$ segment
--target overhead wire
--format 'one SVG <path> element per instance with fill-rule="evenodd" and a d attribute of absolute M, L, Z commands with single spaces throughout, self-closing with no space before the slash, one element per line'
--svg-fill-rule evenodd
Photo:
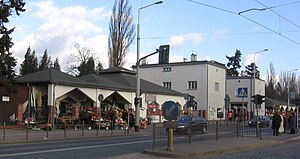
<path fill-rule="evenodd" d="M 178 36 L 186 38 L 191 38 L 199 36 L 199 35 L 204 36 L 210 37 L 219 36 L 228 36 L 243 35 L 247 35 L 264 34 L 270 34 L 272 33 L 273 35 L 273 32 L 269 32 L 265 31 L 266 32 L 244 32 L 228 33 L 212 34 L 201 34 L 201 33 L 194 35 L 186 35 L 182 34 L 180 35 L 176 35 L 174 36 Z M 172 37 L 170 36 L 157 36 L 155 37 L 144 37 L 140 39 L 166 39 Z M 300 30 L 298 31 L 292 30 L 288 30 L 290 31 L 281 31 L 284 33 L 296 33 L 300 32 Z"/>
<path fill-rule="evenodd" d="M 288 19 L 276 12 L 271 8 L 276 8 L 274 7 L 268 7 L 259 1 L 257 0 L 255 0 L 255 1 L 263 6 L 268 10 L 269 10 L 280 17 L 292 24 L 300 29 L 300 26 Z M 300 1 L 299 2 L 300 4 Z"/>
<path fill-rule="evenodd" d="M 215 9 L 225 12 L 240 16 L 260 26 L 276 34 L 277 34 L 282 37 L 298 45 L 300 45 L 300 43 L 299 43 L 296 41 L 286 36 L 281 34 L 281 33 L 274 30 L 256 21 L 245 16 L 241 14 L 238 14 L 242 12 L 236 13 L 236 12 L 225 9 L 210 5 L 203 3 L 193 0 L 187 0 L 187 1 L 197 4 L 201 5 Z"/>

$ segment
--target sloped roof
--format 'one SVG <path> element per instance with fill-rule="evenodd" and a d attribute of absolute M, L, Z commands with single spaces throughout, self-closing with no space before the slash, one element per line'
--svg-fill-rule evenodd
<path fill-rule="evenodd" d="M 267 108 L 271 108 L 275 105 L 287 105 L 287 101 L 285 101 L 273 99 L 266 97 L 265 98 L 265 107 Z M 290 103 L 291 107 L 293 104 Z"/>
<path fill-rule="evenodd" d="M 19 77 L 16 78 L 16 83 L 54 83 L 66 85 L 79 85 L 81 86 L 94 85 L 94 84 L 82 79 L 75 77 L 52 68 L 51 68 L 29 74 Z"/>
<path fill-rule="evenodd" d="M 103 70 L 100 75 L 91 74 L 78 78 L 54 69 L 53 68 L 47 69 L 37 72 L 19 77 L 16 78 L 16 83 L 28 83 L 32 84 L 45 83 L 56 83 L 61 85 L 65 85 L 77 87 L 78 86 L 98 88 L 117 90 L 132 91 L 136 91 L 136 77 L 135 72 L 130 70 L 119 67 L 114 67 L 116 68 L 112 68 L 105 70 Z M 172 90 L 166 88 L 148 81 L 141 79 L 141 93 L 152 93 L 161 94 L 174 95 L 183 96 L 183 94 L 179 92 Z"/>

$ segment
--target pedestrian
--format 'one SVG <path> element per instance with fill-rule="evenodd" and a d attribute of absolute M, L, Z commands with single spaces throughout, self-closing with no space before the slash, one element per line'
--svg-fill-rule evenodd
<path fill-rule="evenodd" d="M 284 131 L 284 118 L 282 114 L 280 115 L 281 119 L 279 130 L 279 132 L 281 135 Z"/>
<path fill-rule="evenodd" d="M 129 117 L 129 127 L 131 130 L 134 126 L 134 116 L 132 112 L 130 112 Z"/>
<path fill-rule="evenodd" d="M 290 129 L 290 134 L 295 134 L 295 126 L 296 128 L 295 123 L 295 117 L 294 113 L 291 113 L 291 114 L 288 120 Z"/>
<path fill-rule="evenodd" d="M 276 111 L 273 117 L 272 122 L 273 136 L 276 136 L 274 135 L 278 136 L 280 124 L 281 123 L 281 119 L 280 114 L 279 116 L 277 112 Z"/>

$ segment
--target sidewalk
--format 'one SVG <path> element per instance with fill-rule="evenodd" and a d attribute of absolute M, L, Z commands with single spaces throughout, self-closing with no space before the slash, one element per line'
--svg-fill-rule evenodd
<path fill-rule="evenodd" d="M 99 138 L 110 137 L 135 135 L 141 133 L 148 133 L 146 132 L 142 132 L 145 130 L 141 129 L 140 132 L 135 132 L 134 129 L 130 129 L 129 132 L 122 130 L 104 130 L 102 129 L 98 131 L 98 135 L 96 129 L 84 129 L 84 131 L 80 128 L 76 130 L 72 129 L 68 129 L 65 131 L 61 129 L 53 129 L 47 133 L 47 131 L 41 130 L 36 130 L 28 129 L 28 131 L 25 130 L 27 129 L 6 129 L 5 132 L 5 138 L 3 134 L 4 134 L 3 129 L 0 129 L 0 145 L 3 144 L 15 143 L 30 142 L 52 141 L 59 140 L 67 140 L 80 139 Z"/>
<path fill-rule="evenodd" d="M 154 149 L 145 149 L 144 152 L 145 154 L 149 154 L 148 158 L 153 158 L 154 156 L 158 157 L 177 158 L 183 158 L 210 157 L 215 156 L 226 153 L 230 153 L 243 151 L 257 149 L 264 147 L 269 146 L 280 143 L 288 142 L 292 140 L 300 140 L 299 134 L 288 134 L 284 133 L 284 134 L 277 136 L 268 135 L 264 135 L 264 139 L 260 140 L 259 138 L 248 137 L 240 138 L 235 137 L 229 138 L 221 138 L 217 140 L 209 140 L 193 142 L 191 144 L 185 143 L 174 145 L 174 151 L 172 152 L 166 150 L 166 147 L 162 147 Z M 147 156 L 143 157 L 147 159 Z"/>

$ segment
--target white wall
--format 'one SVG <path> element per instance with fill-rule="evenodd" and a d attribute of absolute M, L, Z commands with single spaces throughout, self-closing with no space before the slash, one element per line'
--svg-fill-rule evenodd
<path fill-rule="evenodd" d="M 219 67 L 210 63 L 211 62 L 204 63 L 200 63 L 196 62 L 192 64 L 185 63 L 172 65 L 172 64 L 157 65 L 144 67 L 141 67 L 139 71 L 141 78 L 163 86 L 163 82 L 171 82 L 171 89 L 178 91 L 182 93 L 187 93 L 194 96 L 197 103 L 197 110 L 206 110 L 208 115 L 212 115 L 208 119 L 216 118 L 216 112 L 209 114 L 208 110 L 210 106 L 214 108 L 223 108 L 224 106 L 225 91 L 226 77 L 226 71 L 224 67 Z M 188 81 L 197 81 L 197 90 L 187 90 Z M 163 72 L 163 67 L 170 67 L 172 71 L 168 72 Z M 219 83 L 219 91 L 215 91 L 215 82 Z"/>

